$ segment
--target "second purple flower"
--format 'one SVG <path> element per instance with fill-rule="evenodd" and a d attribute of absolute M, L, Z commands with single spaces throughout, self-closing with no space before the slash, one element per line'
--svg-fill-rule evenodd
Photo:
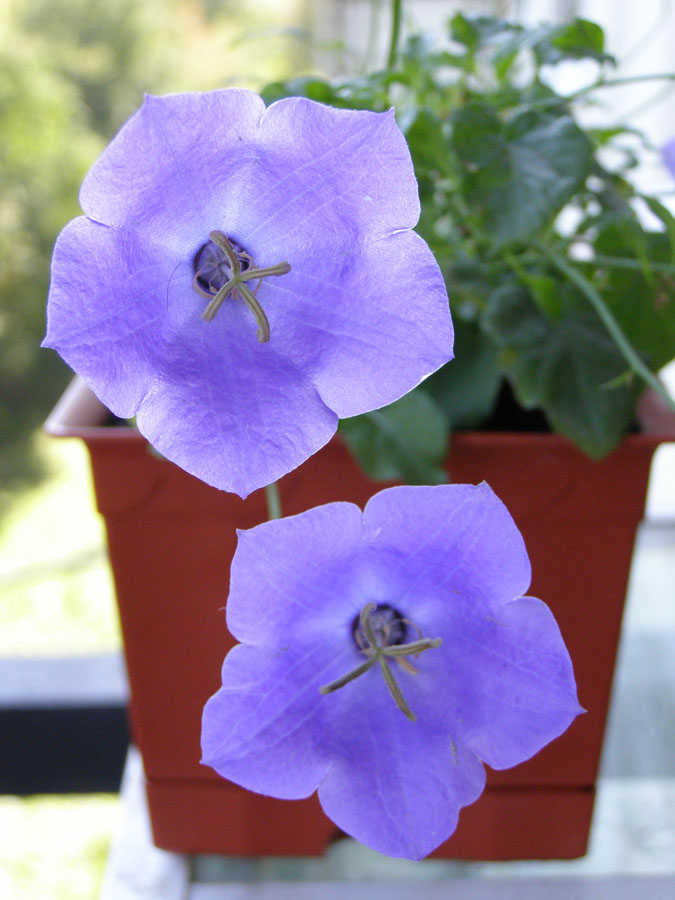
<path fill-rule="evenodd" d="M 524 595 L 530 581 L 530 565 L 521 535 L 503 504 L 485 483 L 391 488 L 374 495 L 363 510 L 349 503 L 333 503 L 241 532 L 233 561 L 227 611 L 228 630 L 241 642 L 229 652 L 222 667 L 222 687 L 205 705 L 202 735 L 203 761 L 225 778 L 257 792 L 285 799 L 305 798 L 316 790 L 325 813 L 345 832 L 383 853 L 421 859 L 449 837 L 456 827 L 460 808 L 477 800 L 485 785 L 484 763 L 501 770 L 525 761 L 565 730 L 580 712 L 571 662 L 555 620 L 544 602 Z"/>

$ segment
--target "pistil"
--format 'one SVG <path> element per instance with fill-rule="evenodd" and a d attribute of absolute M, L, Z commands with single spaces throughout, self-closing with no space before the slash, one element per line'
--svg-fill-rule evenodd
<path fill-rule="evenodd" d="M 415 656 L 426 650 L 438 647 L 443 643 L 440 638 L 421 638 L 407 643 L 387 643 L 388 636 L 387 628 L 374 627 L 370 616 L 377 611 L 377 605 L 371 602 L 364 606 L 359 617 L 360 635 L 356 644 L 367 659 L 362 663 L 344 675 L 319 688 L 321 694 L 328 694 L 340 688 L 364 674 L 377 663 L 379 665 L 386 683 L 398 707 L 410 721 L 415 721 L 416 717 L 404 697 L 387 659 L 394 658 L 411 674 L 415 674 L 416 670 L 406 657 Z M 382 639 L 382 643 L 378 642 L 378 631 Z"/>
<path fill-rule="evenodd" d="M 267 342 L 270 338 L 269 323 L 265 313 L 256 296 L 263 279 L 267 277 L 287 274 L 292 267 L 285 261 L 270 267 L 257 267 L 248 253 L 244 251 L 238 252 L 226 235 L 219 231 L 212 231 L 209 236 L 210 240 L 224 255 L 219 259 L 211 257 L 198 267 L 204 247 L 197 256 L 195 264 L 195 273 L 192 286 L 197 293 L 210 301 L 202 313 L 202 318 L 208 322 L 212 321 L 225 300 L 230 296 L 243 300 L 255 317 L 257 325 L 257 337 L 260 342 Z M 252 291 L 248 282 L 258 282 Z"/>

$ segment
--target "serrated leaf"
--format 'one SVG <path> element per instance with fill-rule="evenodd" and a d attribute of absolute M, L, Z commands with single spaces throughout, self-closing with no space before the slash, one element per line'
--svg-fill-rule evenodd
<path fill-rule="evenodd" d="M 477 325 L 454 316 L 455 327 L 454 344 L 455 358 L 427 379 L 424 384 L 424 390 L 434 398 L 447 416 L 451 430 L 473 428 L 489 417 L 494 407 L 502 380 L 502 376 L 498 363 L 496 347 L 480 331 Z"/>
<path fill-rule="evenodd" d="M 613 58 L 604 52 L 604 33 L 602 28 L 595 23 L 584 19 L 578 18 L 566 24 L 553 26 L 543 26 L 541 30 L 542 36 L 534 46 L 535 53 L 540 63 L 545 64 L 555 64 L 566 59 L 594 59 L 601 62 L 614 62 Z"/>
<path fill-rule="evenodd" d="M 449 25 L 451 38 L 465 46 L 472 51 L 488 45 L 501 38 L 508 37 L 514 33 L 518 33 L 522 30 L 521 26 L 496 17 L 478 15 L 474 16 L 457 13 L 451 19 Z"/>
<path fill-rule="evenodd" d="M 443 133 L 440 121 L 436 115 L 429 110 L 421 108 L 416 110 L 407 122 L 399 122 L 407 140 L 418 179 L 424 171 L 437 170 L 442 173 L 449 169 L 450 155 L 448 143 Z"/>
<path fill-rule="evenodd" d="M 503 125 L 490 108 L 482 104 L 470 104 L 456 112 L 452 118 L 452 145 L 465 167 L 464 183 L 467 201 L 481 216 L 484 227 L 498 246 L 525 241 L 549 223 L 584 182 L 591 163 L 591 143 L 569 115 L 551 116 L 528 112 Z"/>
<path fill-rule="evenodd" d="M 503 369 L 513 386 L 519 401 L 524 407 L 542 409 L 555 430 L 569 438 L 584 452 L 598 459 L 615 447 L 632 422 L 634 406 L 641 385 L 634 379 L 627 383 L 618 379 L 626 370 L 625 362 L 598 318 L 582 296 L 571 286 L 564 286 L 564 312 L 555 324 L 543 314 L 524 288 L 508 286 L 495 291 L 482 322 L 490 337 L 501 347 Z M 607 387 L 612 381 L 620 385 L 612 389 Z"/>
<path fill-rule="evenodd" d="M 417 388 L 389 406 L 352 418 L 341 420 L 339 429 L 360 465 L 370 477 L 380 480 L 396 480 L 411 484 L 437 484 L 448 480 L 442 464 L 447 454 L 449 429 L 447 418 L 436 402 L 421 389 Z"/>
<path fill-rule="evenodd" d="M 640 258 L 636 260 L 635 237 L 632 231 L 611 224 L 597 236 L 595 248 L 607 261 L 597 265 L 603 276 L 603 298 L 631 343 L 648 362 L 652 369 L 657 370 L 672 360 L 675 355 L 675 272 L 657 270 L 654 263 L 670 263 L 672 250 L 667 233 L 652 233 L 641 231 Z M 611 265 L 611 257 L 616 257 L 619 263 L 626 259 L 640 264 L 641 268 L 627 268 Z"/>

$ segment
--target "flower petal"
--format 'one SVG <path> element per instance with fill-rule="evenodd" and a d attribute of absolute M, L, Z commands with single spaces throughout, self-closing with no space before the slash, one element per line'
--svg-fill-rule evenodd
<path fill-rule="evenodd" d="M 451 602 L 440 600 L 431 614 L 443 643 L 438 653 L 429 653 L 427 677 L 434 681 L 447 697 L 448 714 L 453 716 L 457 737 L 493 768 L 502 769 L 524 762 L 563 732 L 582 710 L 578 703 L 572 665 L 558 627 L 548 607 L 536 598 L 525 597 L 499 606 L 491 616 L 478 613 L 470 602 L 456 596 Z"/>
<path fill-rule="evenodd" d="M 343 704 L 330 715 L 332 763 L 319 788 L 319 799 L 327 815 L 347 833 L 377 850 L 392 856 L 419 859 L 428 854 L 451 835 L 455 829 L 460 808 L 476 800 L 486 784 L 484 767 L 473 753 L 452 740 L 435 715 L 443 697 L 414 689 L 415 676 L 399 677 L 404 694 L 417 716 L 416 722 L 409 721 L 395 705 L 379 672 L 375 668 L 343 690 Z M 348 688 L 350 692 L 349 703 L 344 702 Z"/>
<path fill-rule="evenodd" d="M 523 539 L 507 509 L 485 482 L 477 486 L 455 484 L 432 486 L 404 486 L 383 490 L 370 499 L 364 511 L 366 530 L 373 548 L 380 551 L 393 577 L 396 570 L 400 572 L 399 578 L 405 581 L 401 602 L 419 605 L 422 592 L 437 597 L 439 593 L 458 592 L 482 604 L 504 603 L 525 593 L 530 583 L 531 569 Z"/>
<path fill-rule="evenodd" d="M 332 108 L 303 98 L 287 98 L 272 104 L 262 118 L 256 142 L 262 171 L 276 174 L 267 190 L 262 191 L 252 200 L 251 215 L 258 222 L 248 238 L 284 256 L 284 249 L 293 246 L 308 254 L 315 252 L 317 247 L 346 250 L 345 237 L 355 234 L 363 238 L 381 236 L 400 230 L 413 228 L 419 219 L 420 209 L 417 187 L 409 151 L 402 134 L 396 125 L 393 112 L 379 113 Z"/>
<path fill-rule="evenodd" d="M 146 96 L 144 105 L 121 129 L 85 178 L 80 195 L 81 208 L 90 218 L 108 225 L 129 226 L 150 237 L 156 244 L 181 252 L 187 245 L 197 249 L 207 238 L 209 231 L 229 223 L 231 236 L 244 226 L 252 196 L 257 186 L 249 171 L 256 165 L 255 138 L 264 104 L 259 95 L 246 90 L 229 89 L 203 93 L 176 94 L 164 97 Z"/>
<path fill-rule="evenodd" d="M 160 350 L 157 334 L 166 318 L 167 290 L 175 264 L 170 259 L 155 252 L 153 248 L 138 242 L 131 231 L 106 228 L 80 216 L 69 223 L 59 235 L 53 257 L 47 332 L 42 346 L 56 348 L 64 360 L 84 378 L 100 398 L 116 415 L 125 418 L 133 416 L 153 380 Z"/>
<path fill-rule="evenodd" d="M 356 505 L 340 502 L 317 507 L 298 515 L 264 523 L 247 531 L 239 531 L 237 548 L 232 563 L 227 612 L 228 629 L 238 640 L 257 645 L 277 646 L 284 643 L 292 633 L 308 634 L 321 624 L 323 630 L 343 632 L 344 623 L 360 610 L 360 597 L 355 597 L 355 553 L 360 549 L 363 537 L 362 512 Z"/>
<path fill-rule="evenodd" d="M 238 645 L 227 656 L 222 669 L 223 686 L 206 704 L 203 715 L 202 736 L 203 763 L 212 767 L 224 777 L 251 790 L 285 799 L 297 799 L 309 796 L 316 788 L 328 766 L 328 758 L 311 720 L 321 711 L 323 699 L 318 690 L 322 677 L 320 660 L 326 655 L 322 647 L 282 647 L 275 650 Z"/>
<path fill-rule="evenodd" d="M 254 490 L 279 478 L 297 466 L 319 449 L 335 434 L 338 418 L 323 402 L 305 374 L 255 339 L 254 327 L 228 329 L 228 316 L 221 311 L 214 322 L 186 326 L 185 332 L 199 329 L 199 336 L 192 334 L 168 348 L 151 387 L 137 413 L 138 428 L 159 451 L 180 466 L 213 486 L 245 496 Z M 243 307 L 232 312 L 248 314 Z"/>
<path fill-rule="evenodd" d="M 290 275 L 269 283 L 267 306 L 274 343 L 306 367 L 324 400 L 342 419 L 393 402 L 452 357 L 453 335 L 446 289 L 438 265 L 424 241 L 415 232 L 404 232 L 365 243 L 362 248 L 337 257 L 335 265 L 315 252 L 297 261 L 292 257 Z"/>

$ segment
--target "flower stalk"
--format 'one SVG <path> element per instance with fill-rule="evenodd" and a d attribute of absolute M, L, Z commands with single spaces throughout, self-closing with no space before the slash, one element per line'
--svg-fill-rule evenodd
<path fill-rule="evenodd" d="M 277 482 L 272 482 L 264 487 L 268 513 L 268 517 L 270 520 L 275 519 L 280 519 L 283 517 L 281 500 L 278 484 Z"/>
<path fill-rule="evenodd" d="M 400 34 L 402 10 L 402 0 L 392 0 L 391 7 L 391 34 L 387 65 L 389 69 L 393 68 L 396 64 L 398 56 L 398 47 L 400 38 Z"/>

